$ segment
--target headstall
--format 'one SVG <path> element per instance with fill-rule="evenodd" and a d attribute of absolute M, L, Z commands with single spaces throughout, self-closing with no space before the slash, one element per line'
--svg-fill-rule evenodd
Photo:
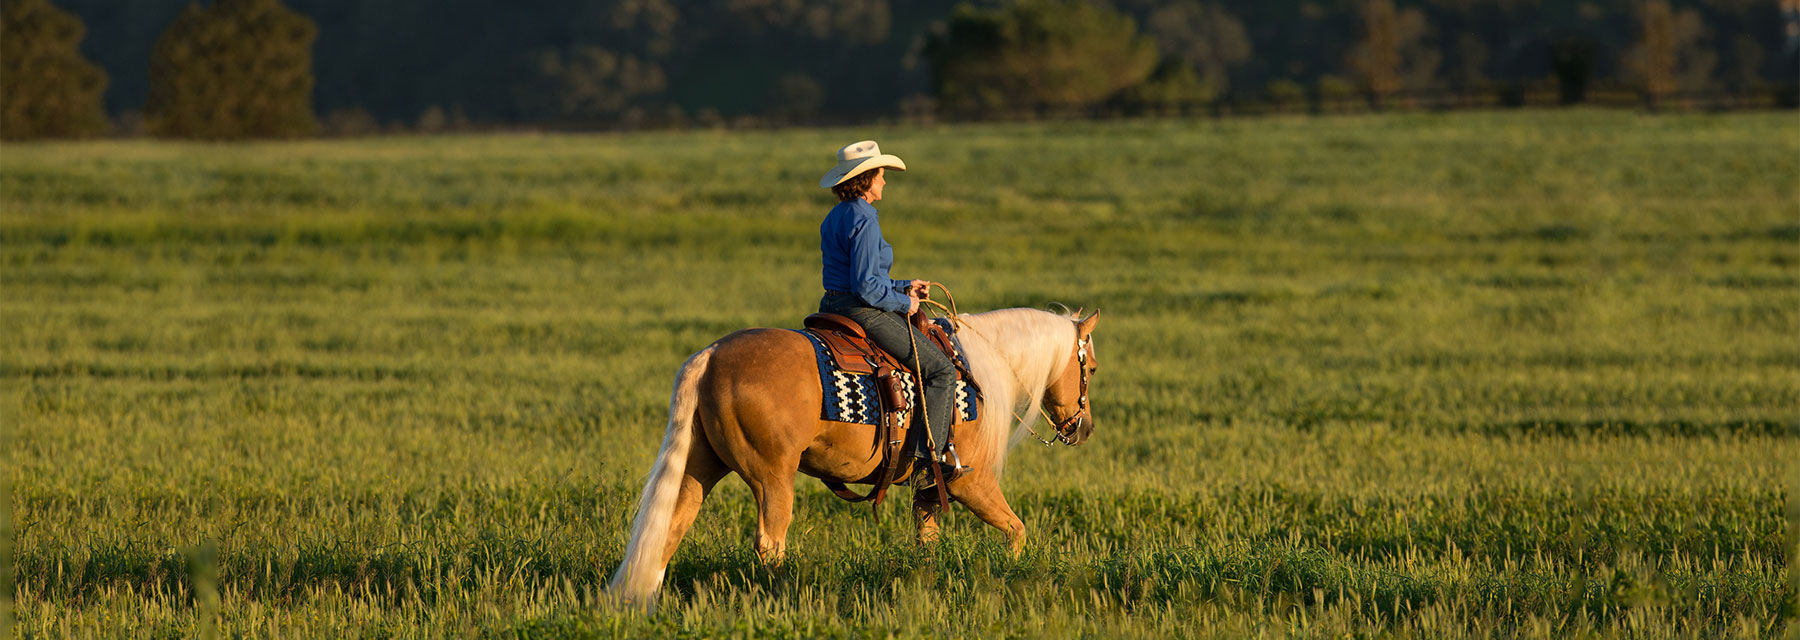
<path fill-rule="evenodd" d="M 1039 442 L 1048 446 L 1058 442 L 1072 446 L 1076 444 L 1073 437 L 1074 431 L 1079 422 L 1089 411 L 1088 393 L 1089 373 L 1086 366 L 1088 347 L 1091 336 L 1081 338 L 1077 343 L 1075 354 L 1079 370 L 1080 392 L 1077 411 L 1061 421 L 1055 423 L 1056 437 L 1054 441 L 1043 438 L 1033 430 L 1032 434 Z"/>

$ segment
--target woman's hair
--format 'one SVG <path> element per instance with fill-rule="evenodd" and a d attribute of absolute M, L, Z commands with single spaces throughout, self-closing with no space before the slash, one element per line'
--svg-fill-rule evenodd
<path fill-rule="evenodd" d="M 840 201 L 851 201 L 862 197 L 871 187 L 874 179 L 882 169 L 878 167 L 856 175 L 832 187 L 832 191 L 836 194 Z"/>

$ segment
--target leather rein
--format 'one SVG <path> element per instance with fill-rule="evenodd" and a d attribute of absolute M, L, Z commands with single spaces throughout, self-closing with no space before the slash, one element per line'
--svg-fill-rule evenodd
<path fill-rule="evenodd" d="M 1078 410 L 1063 420 L 1054 423 L 1056 435 L 1055 440 L 1044 439 L 1030 424 L 1026 427 L 1041 444 L 1052 446 L 1058 442 L 1071 446 L 1076 444 L 1073 439 L 1074 431 L 1080 420 L 1089 414 L 1089 373 L 1086 366 L 1088 349 L 1091 337 L 1085 337 L 1077 342 L 1075 355 L 1079 369 L 1079 389 Z M 1023 423 L 1022 417 L 1017 418 Z"/>

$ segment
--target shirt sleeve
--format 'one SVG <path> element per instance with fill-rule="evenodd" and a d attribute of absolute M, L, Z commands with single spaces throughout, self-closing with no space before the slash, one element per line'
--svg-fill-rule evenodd
<path fill-rule="evenodd" d="M 910 301 L 899 281 L 891 279 L 881 263 L 882 234 L 877 220 L 871 217 L 860 221 L 850 235 L 851 261 L 855 276 L 858 296 L 867 304 L 887 311 L 904 312 L 908 310 Z"/>

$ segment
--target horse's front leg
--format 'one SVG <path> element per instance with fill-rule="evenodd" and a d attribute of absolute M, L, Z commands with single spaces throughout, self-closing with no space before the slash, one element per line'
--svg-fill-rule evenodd
<path fill-rule="evenodd" d="M 1007 503 L 1000 489 L 997 477 L 988 469 L 983 468 L 970 471 L 963 477 L 946 485 L 950 496 L 962 503 L 981 520 L 1001 530 L 1006 536 L 1010 552 L 1016 556 L 1022 551 L 1025 537 L 1024 525 Z M 935 533 L 935 514 L 930 523 Z"/>

